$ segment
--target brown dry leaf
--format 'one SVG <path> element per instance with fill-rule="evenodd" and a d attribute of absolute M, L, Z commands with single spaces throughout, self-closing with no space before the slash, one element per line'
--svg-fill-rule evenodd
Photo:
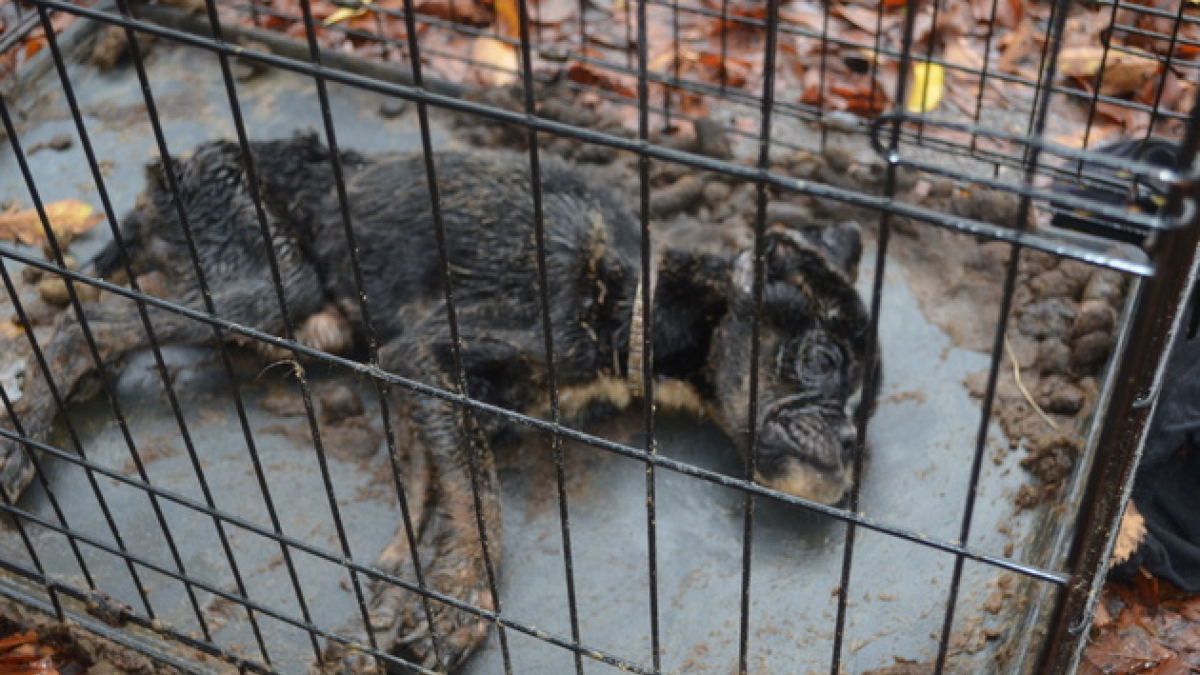
<path fill-rule="evenodd" d="M 612 78 L 597 72 L 584 64 L 574 63 L 567 70 L 567 78 L 579 84 L 587 86 L 610 90 L 629 98 L 637 98 L 635 91 Z"/>
<path fill-rule="evenodd" d="M 67 199 L 46 204 L 44 208 L 52 230 L 57 238 L 73 238 L 88 231 L 104 218 L 101 214 L 96 214 L 91 206 L 79 200 Z M 31 246 L 40 246 L 47 240 L 37 209 L 27 209 L 22 211 L 0 215 L 0 239 L 19 242 Z"/>
<path fill-rule="evenodd" d="M 30 40 L 27 44 L 25 50 L 25 56 L 26 60 L 30 59 L 42 50 L 41 49 L 46 45 L 46 39 L 43 37 L 37 37 Z"/>
<path fill-rule="evenodd" d="M 1150 112 L 1132 109 L 1126 105 L 1119 105 L 1105 101 L 1096 101 L 1095 109 L 1100 118 L 1116 124 L 1129 134 L 1146 130 L 1149 126 L 1151 119 Z"/>
<path fill-rule="evenodd" d="M 39 638 L 38 634 L 34 631 L 25 631 L 27 632 L 13 634 L 0 640 L 0 651 L 7 651 L 25 645 L 37 642 Z"/>
<path fill-rule="evenodd" d="M 53 648 L 41 642 L 41 638 L 34 630 L 9 636 L 0 641 L 0 675 L 59 675 L 53 657 L 57 651 Z"/>
<path fill-rule="evenodd" d="M 942 60 L 960 67 L 976 71 L 982 70 L 984 63 L 979 47 L 975 45 L 965 36 L 959 36 L 947 42 L 943 51 Z"/>
<path fill-rule="evenodd" d="M 1024 14 L 1024 6 L 1022 0 L 996 0 L 995 24 L 1001 27 L 1011 30 L 1019 26 Z M 980 5 L 990 6 L 990 0 L 984 0 L 976 3 L 976 17 L 979 18 L 978 9 Z M 990 13 L 982 21 L 991 21 Z"/>
<path fill-rule="evenodd" d="M 1135 505 L 1131 500 L 1122 519 L 1112 557 L 1113 564 L 1120 564 L 1130 557 L 1144 539 L 1146 532 L 1145 521 Z"/>
<path fill-rule="evenodd" d="M 1104 72 L 1100 90 L 1101 95 L 1118 96 L 1134 93 L 1138 91 L 1146 84 L 1154 81 L 1161 69 L 1161 64 L 1154 58 L 1137 56 L 1130 54 L 1121 54 L 1122 58 L 1112 61 L 1110 52 L 1110 62 Z"/>
<path fill-rule="evenodd" d="M 1109 634 L 1089 646 L 1085 652 L 1085 661 L 1100 672 L 1109 674 L 1130 673 L 1144 673 L 1151 667 L 1157 667 L 1175 654 L 1154 641 L 1143 630 Z"/>
<path fill-rule="evenodd" d="M 963 3 L 950 3 L 935 13 L 932 6 L 927 6 L 915 19 L 913 36 L 914 44 L 922 45 L 927 44 L 932 40 L 936 44 L 944 42 L 969 33 L 974 24 L 974 17 L 970 7 Z M 936 25 L 934 21 L 936 14 Z"/>
<path fill-rule="evenodd" d="M 1177 654 L 1173 654 L 1153 668 L 1144 672 L 1148 675 L 1190 675 L 1193 671 L 1181 657 Z"/>
<path fill-rule="evenodd" d="M 1015 31 L 1002 35 L 997 41 L 998 48 L 1003 52 L 997 63 L 997 69 L 1002 72 L 1012 74 L 1018 74 L 1018 65 L 1036 48 L 1035 39 L 1036 30 L 1031 20 L 1027 17 L 1018 27 Z"/>
<path fill-rule="evenodd" d="M 881 20 L 879 16 L 879 10 L 858 6 L 838 5 L 833 8 L 833 14 L 842 18 L 858 29 L 874 36 Z"/>
<path fill-rule="evenodd" d="M 432 16 L 443 20 L 452 21 L 467 25 L 480 27 L 488 25 L 492 22 L 492 14 L 486 8 L 471 0 L 426 0 L 415 5 L 416 13 Z"/>
<path fill-rule="evenodd" d="M 795 24 L 814 32 L 820 32 L 823 26 L 824 18 L 824 9 L 816 3 L 799 0 L 794 0 L 785 5 L 781 5 L 778 10 L 780 21 Z"/>
<path fill-rule="evenodd" d="M 1102 597 L 1100 602 L 1097 603 L 1093 620 L 1093 626 L 1098 629 L 1102 629 L 1110 625 L 1113 620 Z"/>
<path fill-rule="evenodd" d="M 1159 72 L 1161 65 L 1157 59 L 1147 56 L 1108 49 L 1102 46 L 1065 47 L 1059 55 L 1059 69 L 1063 75 L 1084 81 L 1088 81 L 1100 74 L 1101 65 L 1104 65 L 1103 79 L 1100 86 L 1100 93 L 1106 95 L 1119 95 L 1132 93 L 1141 88 L 1144 83 Z"/>
<path fill-rule="evenodd" d="M 1183 112 L 1190 98 L 1185 96 L 1186 83 L 1177 76 L 1173 70 L 1168 69 L 1163 72 L 1163 78 L 1153 78 L 1145 82 L 1139 92 L 1133 97 L 1133 101 L 1149 105 L 1157 105 L 1162 109 Z"/>
<path fill-rule="evenodd" d="M 756 64 L 760 70 L 761 66 L 748 59 L 736 58 L 727 56 L 722 61 L 720 53 L 705 52 L 698 54 L 695 62 L 707 68 L 707 79 L 714 82 L 719 82 L 723 71 L 726 85 L 734 87 L 741 87 L 746 84 L 749 78 L 756 70 Z"/>

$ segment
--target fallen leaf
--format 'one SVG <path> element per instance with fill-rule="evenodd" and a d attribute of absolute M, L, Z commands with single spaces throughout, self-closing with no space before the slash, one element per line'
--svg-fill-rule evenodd
<path fill-rule="evenodd" d="M 520 30 L 520 13 L 518 4 L 519 0 L 494 0 L 493 7 L 496 17 L 496 26 L 499 33 L 503 36 L 519 40 Z"/>
<path fill-rule="evenodd" d="M 1142 542 L 1146 533 L 1145 521 L 1135 505 L 1131 500 L 1121 521 L 1116 542 L 1112 556 L 1113 564 L 1119 564 L 1128 559 Z"/>
<path fill-rule="evenodd" d="M 1118 125 L 1129 135 L 1133 135 L 1148 128 L 1152 117 L 1148 111 L 1133 109 L 1126 104 L 1120 105 L 1103 100 L 1095 102 L 1095 112 L 1102 118 Z"/>
<path fill-rule="evenodd" d="M 857 28 L 873 36 L 874 36 L 881 19 L 878 11 L 859 6 L 838 5 L 831 11 L 836 15 L 844 19 Z"/>
<path fill-rule="evenodd" d="M 488 36 L 482 36 L 475 39 L 472 51 L 472 60 L 478 67 L 475 72 L 484 85 L 494 87 L 505 86 L 516 81 L 519 67 L 519 58 L 516 48 L 510 44 Z"/>
<path fill-rule="evenodd" d="M 43 657 L 27 663 L 7 664 L 0 665 L 0 675 L 57 675 L 58 672 L 50 658 Z"/>
<path fill-rule="evenodd" d="M 25 51 L 25 56 L 27 60 L 39 53 L 46 43 L 45 38 L 38 37 L 30 40 L 27 44 Z"/>
<path fill-rule="evenodd" d="M 1026 17 L 1015 31 L 1004 34 L 997 41 L 998 48 L 1003 52 L 997 63 L 997 69 L 1002 72 L 1012 74 L 1017 74 L 1018 70 L 1017 66 L 1034 51 L 1036 30 L 1030 19 Z"/>
<path fill-rule="evenodd" d="M 1102 629 L 1111 624 L 1113 620 L 1104 602 L 1097 603 L 1094 615 L 1093 622 L 1095 628 Z"/>
<path fill-rule="evenodd" d="M 1076 129 L 1069 133 L 1051 138 L 1052 143 L 1076 149 L 1085 149 L 1085 140 L 1088 146 L 1095 148 L 1104 145 L 1106 139 L 1118 133 L 1118 129 L 1106 126 L 1090 129 L 1082 128 Z M 1120 546 L 1120 534 L 1118 540 L 1118 550 Z M 1123 520 L 1122 528 L 1126 527 Z M 1114 551 L 1114 559 L 1117 552 Z"/>
<path fill-rule="evenodd" d="M 1059 57 L 1059 70 L 1063 75 L 1085 81 L 1089 81 L 1098 76 L 1103 77 L 1100 86 L 1100 93 L 1104 95 L 1120 95 L 1135 92 L 1150 78 L 1157 74 L 1161 67 L 1160 62 L 1155 58 L 1138 54 L 1110 49 L 1100 46 L 1064 47 Z"/>
<path fill-rule="evenodd" d="M 492 23 L 493 17 L 490 11 L 471 0 L 425 0 L 417 3 L 415 8 L 417 13 L 431 16 L 445 20 L 472 26 L 486 26 Z"/>
<path fill-rule="evenodd" d="M 324 24 L 330 26 L 345 20 L 362 16 L 367 12 L 367 6 L 371 4 L 372 0 L 360 0 L 361 5 L 355 8 L 341 7 L 336 10 L 325 19 Z"/>
<path fill-rule="evenodd" d="M 778 14 L 781 21 L 794 24 L 814 32 L 820 32 L 823 26 L 825 9 L 815 3 L 794 0 L 779 7 Z"/>
<path fill-rule="evenodd" d="M 34 631 L 26 631 L 26 632 L 14 634 L 0 640 L 0 651 L 7 651 L 23 645 L 34 643 L 39 640 L 38 634 Z"/>
<path fill-rule="evenodd" d="M 574 63 L 567 70 L 566 77 L 572 81 L 590 87 L 594 87 L 616 92 L 627 98 L 636 98 L 637 94 L 633 89 L 620 83 L 615 79 L 599 73 L 583 64 Z"/>
<path fill-rule="evenodd" d="M 906 104 L 906 111 L 919 114 L 930 112 L 937 108 L 942 99 L 944 87 L 944 68 L 939 64 L 924 62 L 917 62 L 912 65 L 912 88 Z"/>
<path fill-rule="evenodd" d="M 44 208 L 52 230 L 56 238 L 69 240 L 88 231 L 104 217 L 100 214 L 96 214 L 91 206 L 79 200 L 67 199 L 46 204 Z M 0 239 L 19 242 L 31 246 L 40 246 L 47 240 L 38 212 L 34 208 L 21 211 L 0 215 Z"/>
<path fill-rule="evenodd" d="M 1024 14 L 1023 8 L 1023 4 L 1021 0 L 998 0 L 996 4 L 995 19 L 996 24 L 1002 27 L 1010 30 L 1015 28 L 1019 25 Z"/>
<path fill-rule="evenodd" d="M 983 70 L 984 62 L 978 47 L 974 45 L 964 36 L 960 36 L 955 39 L 947 42 L 943 52 L 942 59 L 946 62 L 973 71 Z"/>

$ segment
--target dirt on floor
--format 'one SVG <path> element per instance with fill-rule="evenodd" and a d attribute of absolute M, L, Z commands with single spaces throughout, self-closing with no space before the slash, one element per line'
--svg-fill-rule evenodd
<path fill-rule="evenodd" d="M 71 621 L 61 622 L 52 617 L 10 600 L 0 600 L 0 669 L 13 675 L 78 675 L 85 672 L 91 675 L 181 675 L 181 671 L 150 658 L 130 648 L 99 636 Z M 179 646 L 181 659 L 203 660 L 210 669 L 216 662 L 197 653 L 185 652 Z"/>

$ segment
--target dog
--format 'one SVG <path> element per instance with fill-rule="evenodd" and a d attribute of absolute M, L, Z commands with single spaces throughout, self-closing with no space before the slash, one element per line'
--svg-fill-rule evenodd
<path fill-rule="evenodd" d="M 348 211 L 357 239 L 363 289 L 358 288 L 329 150 L 312 134 L 249 144 L 258 192 L 251 189 L 240 146 L 227 140 L 204 143 L 187 158 L 158 161 L 147 167 L 147 187 L 119 228 L 130 259 L 127 269 L 115 243 L 100 251 L 88 271 L 98 277 L 159 275 L 161 296 L 198 311 L 206 308 L 197 269 L 202 273 L 218 316 L 280 337 L 287 334 L 268 255 L 276 257 L 285 307 L 300 341 L 330 349 L 347 329 L 361 342 L 366 329 L 362 307 L 370 311 L 381 369 L 420 382 L 519 412 L 545 409 L 548 386 L 531 179 L 517 155 L 443 152 L 435 155 L 440 214 L 459 341 L 453 342 L 424 156 L 339 153 Z M 850 486 L 858 440 L 855 415 L 868 414 L 876 393 L 864 388 L 879 360 L 870 335 L 868 310 L 852 284 L 862 250 L 857 226 L 769 229 L 760 245 L 762 268 L 759 363 L 752 363 L 755 267 L 751 249 L 720 254 L 667 247 L 655 254 L 651 279 L 641 276 L 639 225 L 620 197 L 566 164 L 547 157 L 542 163 L 541 182 L 549 320 L 562 413 L 566 420 L 586 417 L 591 409 L 622 409 L 641 395 L 642 335 L 650 336 L 654 379 L 676 404 L 709 414 L 743 453 L 751 453 L 750 429 L 757 429 L 754 481 L 823 504 L 838 504 Z M 497 478 L 490 448 L 506 424 L 443 399 L 393 389 L 395 422 L 411 430 L 411 471 L 405 477 L 419 563 L 427 586 L 486 610 L 493 610 L 476 511 L 488 529 L 491 557 L 498 561 L 502 544 Z M 370 601 L 377 645 L 427 667 L 456 668 L 485 640 L 489 623 L 467 612 L 424 598 L 392 584 L 373 582 Z M 67 312 L 44 349 L 59 392 L 68 403 L 88 397 L 96 369 L 78 319 Z M 86 303 L 85 314 L 106 370 L 149 342 L 131 302 Z M 44 374 L 32 373 L 14 410 L 29 438 L 46 440 L 58 409 Z M 160 344 L 210 343 L 212 331 L 173 312 L 148 308 Z M 32 460 L 23 445 L 2 441 L 2 487 L 15 499 L 33 476 Z M 402 526 L 376 562 L 380 571 L 414 580 L 413 550 Z M 351 657 L 334 645 L 324 659 L 327 669 L 344 670 Z M 750 411 L 750 369 L 757 368 L 757 409 Z M 172 182 L 176 183 L 191 239 L 181 221 Z M 639 307 L 643 284 L 650 284 L 650 308 Z M 260 205 L 271 237 L 265 242 L 258 218 Z"/>

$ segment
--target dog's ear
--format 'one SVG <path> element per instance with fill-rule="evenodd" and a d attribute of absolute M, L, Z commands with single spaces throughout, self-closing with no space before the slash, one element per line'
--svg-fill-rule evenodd
<path fill-rule="evenodd" d="M 811 241 L 825 253 L 831 263 L 846 274 L 847 278 L 853 281 L 857 278 L 857 273 L 862 253 L 861 228 L 856 222 L 848 221 L 834 226 L 814 228 L 810 231 L 805 231 Z"/>
<path fill-rule="evenodd" d="M 808 237 L 788 228 L 774 228 L 765 232 L 762 244 L 765 285 L 769 286 L 777 283 L 806 285 L 813 280 L 834 283 L 848 284 L 847 272 L 825 251 L 826 247 L 815 243 Z M 754 250 L 750 249 L 741 253 L 735 261 L 731 279 L 734 292 L 745 297 L 752 295 L 754 275 Z M 844 256 L 848 261 L 857 259 L 861 246 L 858 242 L 856 230 L 847 230 Z"/>

